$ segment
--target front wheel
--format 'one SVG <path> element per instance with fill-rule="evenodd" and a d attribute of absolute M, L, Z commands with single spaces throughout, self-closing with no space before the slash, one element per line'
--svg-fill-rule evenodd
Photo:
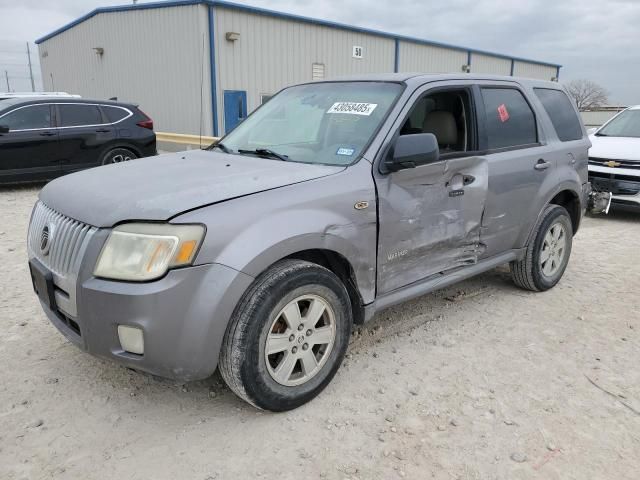
<path fill-rule="evenodd" d="M 510 266 L 514 283 L 522 288 L 534 291 L 545 291 L 556 285 L 561 278 L 568 264 L 572 247 L 573 229 L 570 217 L 566 209 L 560 205 L 549 204 L 544 209 L 531 241 L 527 247 L 525 256 L 522 260 L 511 262 Z"/>
<path fill-rule="evenodd" d="M 347 348 L 352 324 L 351 306 L 346 288 L 337 276 L 325 268 L 309 262 L 294 260 L 286 260 L 278 263 L 257 278 L 238 305 L 225 335 L 218 367 L 226 383 L 239 397 L 259 408 L 274 411 L 284 411 L 296 408 L 318 395 L 332 379 L 342 361 Z"/>

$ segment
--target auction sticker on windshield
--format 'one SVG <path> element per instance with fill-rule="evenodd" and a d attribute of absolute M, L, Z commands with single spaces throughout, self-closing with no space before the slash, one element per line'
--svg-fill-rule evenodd
<path fill-rule="evenodd" d="M 335 102 L 327 112 L 328 113 L 335 113 L 352 114 L 369 116 L 374 110 L 377 106 L 377 104 L 366 103 L 346 102 Z"/>

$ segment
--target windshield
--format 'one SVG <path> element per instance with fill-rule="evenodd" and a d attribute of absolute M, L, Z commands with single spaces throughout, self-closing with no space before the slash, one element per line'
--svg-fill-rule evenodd
<path fill-rule="evenodd" d="M 347 165 L 353 163 L 361 154 L 381 124 L 403 88 L 401 84 L 380 82 L 341 82 L 308 84 L 288 88 L 272 98 L 222 139 L 223 148 L 231 153 L 254 154 L 287 161 L 336 165 Z"/>
<path fill-rule="evenodd" d="M 597 132 L 597 136 L 631 137 L 640 138 L 640 109 L 636 110 L 627 110 L 622 112 L 607 124 L 607 125 Z"/>

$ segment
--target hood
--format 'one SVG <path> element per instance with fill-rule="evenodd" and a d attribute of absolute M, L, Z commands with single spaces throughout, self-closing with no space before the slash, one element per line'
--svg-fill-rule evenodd
<path fill-rule="evenodd" d="M 591 135 L 590 138 L 592 145 L 589 151 L 589 156 L 595 158 L 600 158 L 618 160 L 640 161 L 640 138 L 620 137 L 610 137 Z"/>
<path fill-rule="evenodd" d="M 40 199 L 51 208 L 71 218 L 98 227 L 109 227 L 126 220 L 166 220 L 185 211 L 239 197 L 314 179 L 340 172 L 344 167 L 305 164 L 207 151 L 196 150 L 145 158 L 118 164 L 99 167 L 64 176 L 46 185 L 40 194 Z"/>

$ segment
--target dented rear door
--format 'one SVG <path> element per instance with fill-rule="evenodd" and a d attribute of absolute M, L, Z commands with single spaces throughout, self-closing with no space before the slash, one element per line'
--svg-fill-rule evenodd
<path fill-rule="evenodd" d="M 386 174 L 374 174 L 378 191 L 379 227 L 377 278 L 377 294 L 384 294 L 418 281 L 462 266 L 475 264 L 485 248 L 480 244 L 480 234 L 488 187 L 488 169 L 487 158 L 472 151 L 450 155 L 444 155 L 439 162 Z M 405 122 L 414 104 L 434 89 L 466 88 L 466 83 L 449 85 L 438 82 L 417 91 L 400 117 L 388 142 L 392 143 Z"/>

